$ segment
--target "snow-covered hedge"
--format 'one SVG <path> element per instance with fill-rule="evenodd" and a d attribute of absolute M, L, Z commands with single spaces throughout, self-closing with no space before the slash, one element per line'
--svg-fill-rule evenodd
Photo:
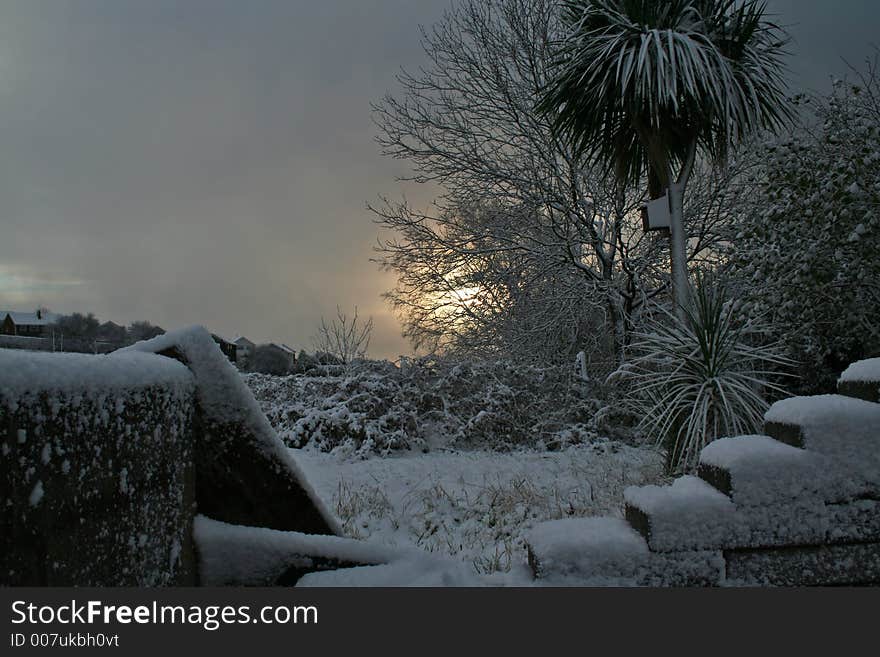
<path fill-rule="evenodd" d="M 293 447 L 314 446 L 323 451 L 338 449 L 362 453 L 410 449 L 429 449 L 439 446 L 476 447 L 498 449 L 541 446 L 556 449 L 594 439 L 608 413 L 597 388 L 572 376 L 567 368 L 535 368 L 504 362 L 466 363 L 436 358 L 408 362 L 401 370 L 387 363 L 362 363 L 350 368 L 347 374 L 335 376 L 296 375 L 283 378 L 254 374 L 244 376 L 266 415 L 286 443 Z"/>
<path fill-rule="evenodd" d="M 55 585 L 114 585 L 145 586 L 187 583 L 192 575 L 191 525 L 193 508 L 192 443 L 194 380 L 187 367 L 170 359 L 144 354 L 93 355 L 40 353 L 0 349 L 0 462 L 3 474 L 0 494 L 0 584 Z"/>
<path fill-rule="evenodd" d="M 848 363 L 880 354 L 880 258 L 876 257 L 880 233 L 880 81 L 872 75 L 854 85 L 839 81 L 828 98 L 810 102 L 816 125 L 814 130 L 803 127 L 766 148 L 766 165 L 756 185 L 752 208 L 744 211 L 739 233 L 731 240 L 733 269 L 742 286 L 742 310 L 748 317 L 770 322 L 790 356 L 801 363 L 801 388 L 804 393 L 834 392 L 836 378 Z"/>

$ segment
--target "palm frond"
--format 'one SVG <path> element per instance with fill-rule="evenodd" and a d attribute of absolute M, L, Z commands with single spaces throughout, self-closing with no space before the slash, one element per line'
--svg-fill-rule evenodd
<path fill-rule="evenodd" d="M 636 183 L 650 166 L 662 168 L 661 161 L 682 162 L 693 140 L 711 157 L 723 160 L 729 148 L 748 134 L 764 128 L 776 129 L 794 116 L 785 98 L 784 62 L 786 35 L 780 27 L 765 20 L 765 4 L 756 0 L 562 0 L 562 13 L 569 35 L 559 43 L 554 73 L 537 104 L 538 112 L 551 116 L 554 126 L 580 153 L 612 166 L 625 183 Z"/>
<path fill-rule="evenodd" d="M 775 344 L 762 344 L 754 339 L 761 327 L 746 327 L 738 323 L 723 289 L 709 279 L 698 279 L 683 320 L 664 310 L 663 320 L 652 325 L 650 330 L 639 333 L 630 347 L 630 356 L 620 378 L 629 383 L 632 410 L 641 417 L 640 428 L 667 449 L 669 470 L 695 468 L 701 448 L 715 438 L 759 432 L 770 395 L 786 395 L 781 382 L 793 365 Z"/>

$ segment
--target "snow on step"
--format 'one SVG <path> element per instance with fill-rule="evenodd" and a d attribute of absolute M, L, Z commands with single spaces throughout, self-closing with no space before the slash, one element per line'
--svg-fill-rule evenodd
<path fill-rule="evenodd" d="M 880 358 L 873 358 L 855 362 L 844 371 L 838 381 L 838 391 L 842 394 L 875 402 L 880 402 Z"/>
<path fill-rule="evenodd" d="M 657 552 L 697 551 L 727 548 L 742 548 L 774 546 L 796 543 L 820 542 L 826 539 L 831 523 L 831 513 L 821 499 L 809 496 L 804 499 L 791 500 L 783 504 L 761 504 L 754 506 L 738 506 L 727 496 L 701 479 L 688 475 L 678 478 L 671 486 L 655 486 L 631 487 L 625 490 L 626 519 L 646 538 L 651 549 Z"/>
<path fill-rule="evenodd" d="M 193 532 L 199 558 L 199 573 L 202 585 L 210 586 L 231 585 L 258 585 L 267 586 L 279 583 L 294 583 L 302 573 L 323 569 L 365 564 L 380 564 L 404 557 L 409 553 L 366 543 L 357 540 L 325 535 L 315 535 L 228 524 L 199 515 L 194 519 Z"/>
<path fill-rule="evenodd" d="M 873 358 L 859 361 L 852 363 L 842 374 L 839 381 L 878 382 L 880 385 L 880 358 Z"/>
<path fill-rule="evenodd" d="M 537 525 L 526 538 L 530 565 L 539 583 L 550 585 L 587 586 L 675 586 L 712 585 L 719 583 L 723 569 L 723 561 L 720 552 L 684 552 L 673 556 L 651 553 L 644 539 L 623 519 L 606 517 L 589 517 L 549 521 Z"/>
<path fill-rule="evenodd" d="M 555 520 L 541 523 L 532 529 L 526 539 L 529 550 L 529 560 L 537 576 L 541 577 L 550 574 L 563 575 L 573 573 L 613 580 L 631 578 L 648 561 L 649 551 L 645 540 L 622 519 L 606 517 L 590 517 Z"/>
<path fill-rule="evenodd" d="M 699 549 L 723 545 L 728 538 L 735 506 L 729 498 L 701 479 L 687 475 L 677 479 L 669 486 L 652 485 L 626 488 L 624 492 L 627 520 L 646 538 L 652 550 L 671 551 L 689 549 Z"/>
<path fill-rule="evenodd" d="M 841 395 L 820 395 L 807 397 L 794 397 L 774 403 L 765 415 L 765 430 L 772 438 L 834 458 L 868 481 L 875 489 L 880 487 L 880 404 Z"/>
<path fill-rule="evenodd" d="M 836 501 L 853 497 L 864 491 L 864 485 L 859 485 L 849 470 L 840 467 L 832 460 L 820 454 L 797 448 L 765 436 L 754 435 L 718 439 L 706 446 L 701 452 L 699 470 L 700 477 L 731 498 L 738 507 L 749 506 L 783 504 L 809 496 L 818 497 L 825 501 Z"/>

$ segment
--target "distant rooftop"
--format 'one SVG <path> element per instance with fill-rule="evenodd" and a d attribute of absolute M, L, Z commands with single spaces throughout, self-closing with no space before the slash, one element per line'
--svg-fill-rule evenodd
<path fill-rule="evenodd" d="M 28 312 L 8 311 L 0 310 L 0 320 L 4 319 L 8 315 L 15 324 L 19 326 L 24 325 L 39 325 L 43 326 L 55 323 L 59 319 L 61 315 L 57 313 L 45 312 Z"/>

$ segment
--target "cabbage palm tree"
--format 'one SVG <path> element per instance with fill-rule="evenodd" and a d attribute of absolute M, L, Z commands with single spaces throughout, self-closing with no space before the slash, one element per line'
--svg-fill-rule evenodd
<path fill-rule="evenodd" d="M 793 117 L 786 101 L 783 58 L 787 35 L 779 26 L 765 19 L 765 3 L 758 0 L 562 0 L 562 16 L 567 35 L 561 42 L 554 72 L 537 104 L 538 112 L 551 118 L 555 130 L 570 142 L 576 151 L 614 172 L 620 184 L 637 185 L 646 174 L 651 195 L 668 190 L 671 213 L 671 254 L 674 293 L 681 318 L 687 299 L 686 239 L 683 224 L 683 197 L 698 151 L 716 163 L 724 161 L 729 149 L 753 131 L 779 129 Z"/>

